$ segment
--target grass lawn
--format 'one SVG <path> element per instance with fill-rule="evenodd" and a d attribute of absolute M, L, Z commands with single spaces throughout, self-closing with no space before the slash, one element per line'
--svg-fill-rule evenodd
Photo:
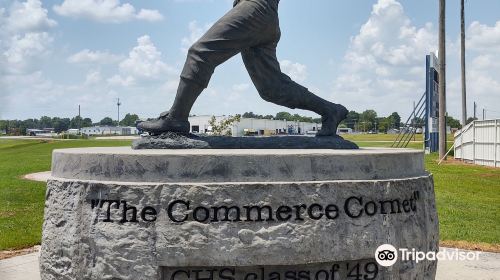
<path fill-rule="evenodd" d="M 436 162 L 437 156 L 433 154 L 426 156 L 426 168 L 434 174 L 436 196 L 440 226 L 440 236 L 444 243 L 464 247 L 477 247 L 495 250 L 500 249 L 500 169 L 471 165 L 466 165 L 452 161 L 438 166 Z M 9 140 L 0 138 L 0 250 L 25 248 L 40 243 L 45 191 L 45 184 L 21 179 L 22 175 L 35 172 L 50 170 L 51 154 L 53 149 L 80 147 L 103 146 L 124 146 L 129 145 L 131 141 L 97 140 L 47 141 L 37 140 Z M 389 135 L 354 135 L 345 138 L 355 141 L 362 147 L 389 147 L 395 136 Z M 418 142 L 413 142 L 408 146 L 414 148 L 421 148 L 422 144 Z"/>
<path fill-rule="evenodd" d="M 102 140 L 98 141 L 88 140 L 54 141 L 26 140 L 6 140 L 0 138 L 0 250 L 15 248 L 21 248 L 39 244 L 41 239 L 41 229 L 43 218 L 45 187 L 44 183 L 25 180 L 21 178 L 24 174 L 50 170 L 51 158 L 51 153 L 53 149 L 96 146 L 106 146 L 129 145 L 131 141 L 118 141 Z"/>

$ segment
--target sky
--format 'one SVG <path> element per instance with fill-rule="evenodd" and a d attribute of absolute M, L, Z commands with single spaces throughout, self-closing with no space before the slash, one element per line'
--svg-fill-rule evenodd
<path fill-rule="evenodd" d="M 82 117 L 91 117 L 95 122 L 107 116 L 117 119 L 116 100 L 120 97 L 122 117 L 126 113 L 135 113 L 144 118 L 156 116 L 172 104 L 187 50 L 212 24 L 232 7 L 231 0 L 152 0 L 146 1 L 106 0 L 32 0 L 22 1 L 0 0 L 0 119 L 24 119 L 45 116 L 74 117 L 80 104 Z M 437 51 L 438 0 L 281 0 L 279 10 L 282 37 L 277 49 L 282 71 L 320 96 L 359 112 L 369 109 L 377 111 L 380 116 L 386 116 L 395 111 L 406 117 L 425 90 L 425 55 Z M 466 13 L 466 39 L 468 111 L 472 116 L 474 100 L 478 105 L 478 111 L 485 109 L 487 118 L 500 118 L 500 12 L 500 0 L 468 0 L 465 5 Z M 266 102 L 259 97 L 243 65 L 241 57 L 237 55 L 217 68 L 209 86 L 196 102 L 191 113 L 198 115 L 230 115 L 251 111 L 258 114 L 274 114 L 282 110 L 315 117 L 311 112 L 285 108 Z M 461 116 L 460 54 L 460 0 L 447 0 L 447 112 L 459 120 Z"/>

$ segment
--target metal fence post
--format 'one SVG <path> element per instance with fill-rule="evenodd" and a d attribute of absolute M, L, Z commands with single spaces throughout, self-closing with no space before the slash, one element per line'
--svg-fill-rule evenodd
<path fill-rule="evenodd" d="M 498 151 L 497 146 L 499 141 L 498 136 L 498 128 L 499 126 L 498 119 L 495 119 L 495 133 L 494 150 L 494 167 L 497 167 L 497 158 L 498 154 L 497 149 Z"/>
<path fill-rule="evenodd" d="M 476 130 L 476 121 L 473 121 L 472 128 L 473 128 L 472 133 L 473 131 L 472 140 L 472 149 L 473 147 L 472 156 L 472 161 L 474 165 L 475 163 L 475 142 L 476 132 L 475 134 Z"/>

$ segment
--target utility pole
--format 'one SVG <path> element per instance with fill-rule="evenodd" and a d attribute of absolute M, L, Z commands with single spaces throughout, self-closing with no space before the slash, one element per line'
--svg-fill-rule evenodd
<path fill-rule="evenodd" d="M 118 110 L 116 111 L 118 111 L 117 118 L 117 126 L 119 126 L 120 118 L 120 108 L 121 104 L 120 102 L 120 98 L 118 98 L 117 102 L 117 106 Z"/>
<path fill-rule="evenodd" d="M 478 119 L 477 118 L 477 105 L 475 101 L 474 104 L 474 113 L 473 117 L 474 115 L 474 120 Z"/>
<path fill-rule="evenodd" d="M 485 119 L 485 110 L 483 107 L 483 117 L 482 118 L 484 122 Z"/>
<path fill-rule="evenodd" d="M 79 104 L 78 106 L 78 132 L 80 135 L 81 125 L 81 108 Z"/>
<path fill-rule="evenodd" d="M 465 67 L 466 69 L 465 60 L 465 21 L 464 4 L 464 0 L 461 0 L 461 69 L 462 91 L 462 125 L 465 126 L 467 121 L 467 116 L 466 95 L 466 72 Z"/>
<path fill-rule="evenodd" d="M 446 53 L 445 38 L 446 30 L 445 26 L 446 14 L 445 15 L 446 7 L 446 0 L 439 0 L 439 158 L 446 160 L 446 137 L 447 139 L 446 130 Z"/>

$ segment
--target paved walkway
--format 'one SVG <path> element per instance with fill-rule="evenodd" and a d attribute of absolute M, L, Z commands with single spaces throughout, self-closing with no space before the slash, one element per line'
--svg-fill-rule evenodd
<path fill-rule="evenodd" d="M 45 172 L 40 172 L 28 174 L 23 176 L 24 179 L 35 181 L 43 182 L 47 182 L 47 181 L 51 176 L 51 171 L 43 171 Z"/>
<path fill-rule="evenodd" d="M 130 135 L 128 136 L 104 136 L 94 138 L 97 140 L 133 140 L 138 139 L 141 137 L 137 135 Z"/>
<path fill-rule="evenodd" d="M 438 267 L 436 279 L 441 280 L 500 280 L 500 253 L 493 253 L 479 252 L 479 260 L 475 261 L 447 261 L 443 260 L 438 262 Z M 454 251 L 457 249 L 449 248 L 440 248 L 440 251 Z M 458 250 L 462 252 L 466 253 L 475 251 Z"/>
<path fill-rule="evenodd" d="M 486 253 L 480 252 L 479 261 L 439 261 L 436 280 L 500 280 L 500 253 Z M 27 255 L 19 256 L 3 260 L 0 260 L 0 280 L 39 280 L 38 253 L 33 253 Z M 456 249 L 441 248 L 441 250 L 454 250 Z M 460 252 L 472 252 L 468 251 L 460 250 Z"/>
<path fill-rule="evenodd" d="M 40 280 L 39 270 L 38 265 L 38 257 L 39 253 L 31 253 L 31 254 L 0 260 L 0 280 Z"/>

